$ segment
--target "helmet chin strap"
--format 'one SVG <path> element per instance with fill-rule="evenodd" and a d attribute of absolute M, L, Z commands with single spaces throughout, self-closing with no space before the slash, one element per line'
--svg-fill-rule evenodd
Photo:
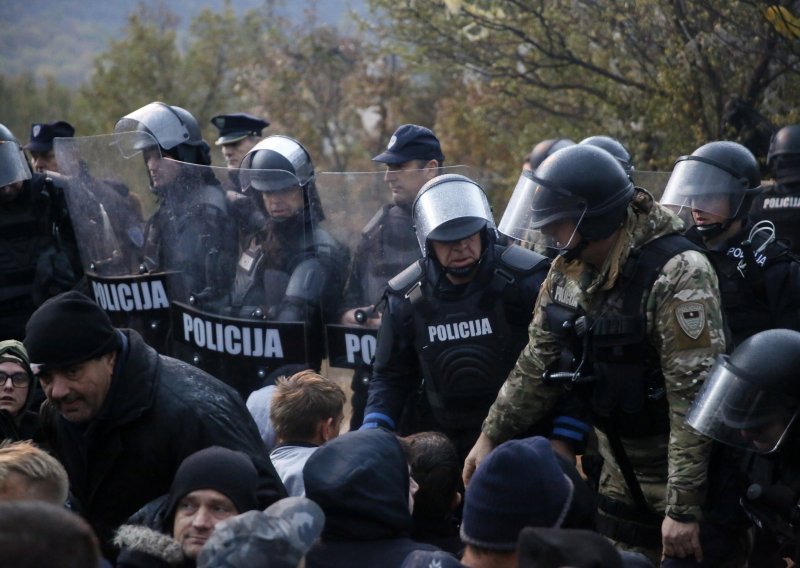
<path fill-rule="evenodd" d="M 589 241 L 582 239 L 576 246 L 571 249 L 562 250 L 558 255 L 562 257 L 568 262 L 578 259 L 580 255 L 586 248 L 589 244 Z"/>
<path fill-rule="evenodd" d="M 727 231 L 735 219 L 728 219 L 722 223 L 715 223 L 703 225 L 695 225 L 699 233 L 704 240 L 712 239 Z"/>

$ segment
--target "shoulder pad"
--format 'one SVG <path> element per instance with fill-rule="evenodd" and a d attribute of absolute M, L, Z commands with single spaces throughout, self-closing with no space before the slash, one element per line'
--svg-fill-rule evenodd
<path fill-rule="evenodd" d="M 390 209 L 391 204 L 386 204 L 378 210 L 368 223 L 364 227 L 362 231 L 362 236 L 367 236 L 377 228 Z"/>
<path fill-rule="evenodd" d="M 420 282 L 424 275 L 423 262 L 424 259 L 419 259 L 388 281 L 387 285 L 390 291 L 394 293 L 401 293 L 418 282 Z"/>
<path fill-rule="evenodd" d="M 228 209 L 228 204 L 224 192 L 219 186 L 205 185 L 189 193 L 193 205 L 198 205 L 211 207 L 227 213 Z"/>
<path fill-rule="evenodd" d="M 549 266 L 550 260 L 545 256 L 515 244 L 505 247 L 499 255 L 499 260 L 505 265 L 513 270 L 525 273 L 534 271 Z"/>

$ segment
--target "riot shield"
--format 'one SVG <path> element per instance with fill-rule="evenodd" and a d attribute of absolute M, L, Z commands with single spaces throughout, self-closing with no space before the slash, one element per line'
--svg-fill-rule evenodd
<path fill-rule="evenodd" d="M 418 190 L 427 180 L 436 175 L 457 174 L 476 179 L 476 173 L 465 166 L 442 167 L 433 172 L 424 170 L 405 170 L 401 172 L 325 172 L 317 176 L 320 198 L 325 205 L 326 220 L 323 226 L 335 240 L 345 245 L 351 258 L 350 267 L 340 267 L 341 272 L 346 272 L 344 292 L 338 305 L 326 309 L 326 340 L 330 366 L 368 372 L 374 353 L 382 308 L 381 301 L 388 281 L 422 256 L 409 211 Z"/>
<path fill-rule="evenodd" d="M 143 263 L 146 223 L 157 207 L 156 195 L 152 193 L 145 165 L 140 158 L 136 160 L 127 159 L 119 150 L 117 136 L 102 136 L 56 139 L 54 146 L 61 173 L 55 181 L 63 187 L 90 293 L 98 304 L 106 310 L 115 326 L 136 329 L 146 341 L 161 352 L 167 352 L 169 299 L 166 273 L 162 270 L 149 270 Z"/>

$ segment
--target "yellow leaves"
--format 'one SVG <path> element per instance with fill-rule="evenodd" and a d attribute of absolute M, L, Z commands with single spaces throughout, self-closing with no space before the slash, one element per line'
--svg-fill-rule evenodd
<path fill-rule="evenodd" d="M 789 39 L 797 39 L 800 35 L 800 20 L 791 13 L 786 7 L 780 6 L 771 6 L 765 9 L 765 17 L 773 26 L 778 33 Z"/>

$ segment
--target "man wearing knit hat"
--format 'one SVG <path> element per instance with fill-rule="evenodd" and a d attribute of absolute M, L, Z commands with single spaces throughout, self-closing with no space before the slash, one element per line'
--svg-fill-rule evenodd
<path fill-rule="evenodd" d="M 466 547 L 461 563 L 474 568 L 492 566 L 497 568 L 517 566 L 517 541 L 521 530 L 528 526 L 561 528 L 572 506 L 575 487 L 571 479 L 564 473 L 555 456 L 549 441 L 541 436 L 519 440 L 512 440 L 500 445 L 490 453 L 475 473 L 465 492 L 461 537 Z"/>
<path fill-rule="evenodd" d="M 258 472 L 260 505 L 266 505 L 285 495 L 285 490 L 266 455 L 256 426 L 238 395 L 228 386 L 196 368 L 155 352 L 136 331 L 115 329 L 106 313 L 95 303 L 79 292 L 67 292 L 45 302 L 31 317 L 26 327 L 25 345 L 48 401 L 43 406 L 43 429 L 54 452 L 69 472 L 74 508 L 92 524 L 108 557 L 116 556 L 109 543 L 114 530 L 142 506 L 167 492 L 182 460 L 207 446 L 217 445 L 247 453 Z"/>

